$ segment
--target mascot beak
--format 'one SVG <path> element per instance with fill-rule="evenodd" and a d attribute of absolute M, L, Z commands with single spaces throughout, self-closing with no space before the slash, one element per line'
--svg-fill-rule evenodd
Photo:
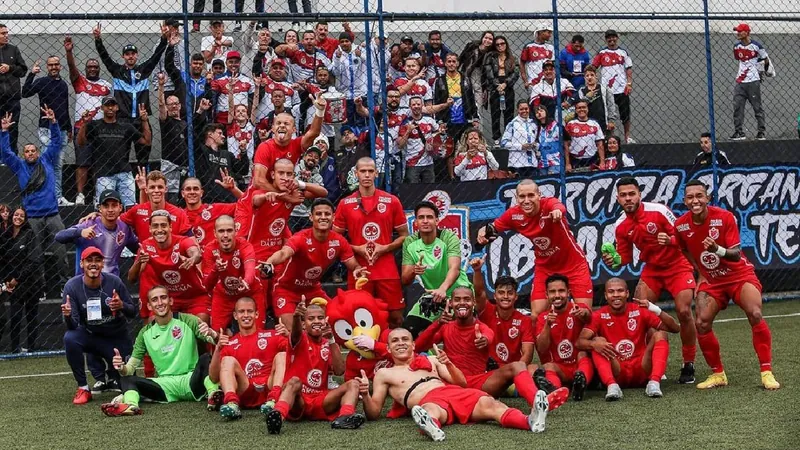
<path fill-rule="evenodd" d="M 375 325 L 370 328 L 355 327 L 353 330 L 353 337 L 364 335 L 369 337 L 376 341 L 379 339 L 381 329 L 379 325 Z M 356 352 L 364 358 L 369 359 L 374 359 L 375 357 L 374 352 L 360 349 L 356 346 L 352 339 L 345 342 L 345 347 Z"/>

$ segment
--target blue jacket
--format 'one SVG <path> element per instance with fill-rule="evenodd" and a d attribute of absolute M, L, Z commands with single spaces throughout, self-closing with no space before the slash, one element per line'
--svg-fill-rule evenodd
<path fill-rule="evenodd" d="M 64 285 L 62 303 L 70 302 L 72 311 L 70 317 L 63 317 L 67 329 L 72 330 L 83 327 L 88 333 L 101 336 L 114 337 L 128 337 L 127 319 L 135 318 L 139 310 L 138 304 L 132 298 L 126 286 L 119 277 L 104 272 L 101 276 L 101 285 L 99 289 L 91 289 L 84 284 L 83 276 L 79 275 L 72 278 Z M 101 312 L 101 319 L 89 321 L 87 315 L 87 303 L 89 299 L 100 300 Z M 115 313 L 107 306 L 115 290 L 123 303 L 123 309 Z"/>
<path fill-rule="evenodd" d="M 591 64 L 591 57 L 588 51 L 585 49 L 580 53 L 575 53 L 572 48 L 572 44 L 567 44 L 565 48 L 560 53 L 560 57 L 561 73 L 562 77 L 570 81 L 576 89 L 578 89 L 585 84 L 584 77 L 582 74 L 587 65 Z M 580 70 L 579 75 L 572 71 L 579 68 L 575 64 L 576 61 L 580 62 Z"/>
<path fill-rule="evenodd" d="M 38 190 L 22 198 L 23 206 L 27 213 L 29 218 L 36 218 L 47 217 L 58 213 L 58 205 L 55 190 L 55 182 L 54 165 L 60 156 L 62 145 L 62 136 L 58 123 L 50 123 L 50 142 L 47 148 L 40 156 L 45 173 L 45 180 L 43 186 Z M 20 189 L 24 189 L 39 162 L 28 163 L 11 149 L 9 133 L 5 131 L 0 131 L 0 149 L 2 153 L 2 160 L 13 172 L 17 177 Z"/>
<path fill-rule="evenodd" d="M 341 194 L 341 188 L 339 184 L 339 180 L 336 169 L 336 164 L 335 159 L 331 156 L 329 156 L 326 162 L 320 162 L 320 174 L 322 174 L 324 186 L 328 192 L 327 198 L 335 203 L 338 201 Z"/>

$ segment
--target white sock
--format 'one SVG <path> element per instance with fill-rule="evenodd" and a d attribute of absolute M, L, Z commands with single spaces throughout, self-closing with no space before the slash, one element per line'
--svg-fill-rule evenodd
<path fill-rule="evenodd" d="M 85 385 L 83 386 L 79 386 L 79 389 L 82 389 L 88 391 L 90 390 L 88 386 L 89 385 Z"/>

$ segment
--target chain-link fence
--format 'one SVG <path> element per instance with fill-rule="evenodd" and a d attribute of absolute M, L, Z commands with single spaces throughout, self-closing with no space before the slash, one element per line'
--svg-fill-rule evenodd
<path fill-rule="evenodd" d="M 121 211 L 139 202 L 136 174 L 159 169 L 166 177 L 167 201 L 186 208 L 180 185 L 188 176 L 197 176 L 205 192 L 204 203 L 235 202 L 235 196 L 219 183 L 223 167 L 241 190 L 250 182 L 255 149 L 271 136 L 274 117 L 282 111 L 291 113 L 301 130 L 311 122 L 314 95 L 329 92 L 329 108 L 322 132 L 329 144 L 320 166 L 334 198 L 353 189 L 353 155 L 373 154 L 380 163 L 383 188 L 398 195 L 408 210 L 422 198 L 433 198 L 448 209 L 443 225 L 458 230 L 468 257 L 477 229 L 513 204 L 516 178 L 535 178 L 544 193 L 564 201 L 578 242 L 585 249 L 596 283 L 612 274 L 635 278 L 642 264 L 613 273 L 599 261 L 601 243 L 613 240 L 613 225 L 620 213 L 612 186 L 622 174 L 634 174 L 644 186 L 644 200 L 661 202 L 682 213 L 682 184 L 696 176 L 709 182 L 720 205 L 737 212 L 745 253 L 757 267 L 767 292 L 797 290 L 796 272 L 791 268 L 800 256 L 796 210 L 798 203 L 798 95 L 791 75 L 799 70 L 792 54 L 800 27 L 800 14 L 788 3 L 758 1 L 750 12 L 731 2 L 672 2 L 668 5 L 622 2 L 534 2 L 523 7 L 504 0 L 447 2 L 442 9 L 422 2 L 289 2 L 282 4 L 198 0 L 155 4 L 94 4 L 13 2 L 0 16 L 0 116 L 4 116 L 0 198 L 3 204 L 2 280 L 0 354 L 62 349 L 61 289 L 79 268 L 77 253 L 106 234 L 106 270 L 115 266 L 125 280 L 137 249 L 128 238 L 136 228 L 136 217 L 122 215 L 132 229 L 100 228 L 114 213 L 95 219 L 95 228 L 73 227 L 81 217 L 97 209 L 103 190 L 116 189 Z M 486 278 L 491 283 L 500 274 L 514 275 L 528 291 L 534 268 L 532 242 L 516 234 L 494 241 L 487 251 Z M 135 280 L 128 284 L 132 295 L 139 293 Z"/>

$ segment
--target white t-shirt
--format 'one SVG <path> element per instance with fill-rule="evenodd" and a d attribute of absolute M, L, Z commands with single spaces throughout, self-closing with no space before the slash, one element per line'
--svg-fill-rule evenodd
<path fill-rule="evenodd" d="M 429 166 L 433 164 L 433 160 L 428 150 L 434 135 L 439 129 L 438 123 L 431 116 L 424 116 L 417 121 L 418 127 L 412 131 L 407 140 L 405 151 L 406 167 L 418 167 Z M 412 124 L 413 118 L 409 117 L 409 121 L 400 127 L 399 134 L 404 135 Z M 427 85 L 424 81 L 420 80 L 421 81 Z M 422 137 L 424 137 L 424 144 Z"/>
<path fill-rule="evenodd" d="M 220 59 L 224 62 L 226 59 L 227 52 L 232 48 L 224 45 L 214 50 L 213 51 L 213 55 L 211 59 L 212 63 L 214 59 Z M 211 52 L 213 48 L 214 44 L 216 40 L 213 36 L 209 35 L 204 37 L 201 42 L 201 51 L 207 51 Z M 221 39 L 222 42 L 233 42 L 233 38 L 230 36 L 225 36 L 223 35 Z M 208 63 L 207 68 L 209 71 L 211 68 L 211 63 Z"/>

